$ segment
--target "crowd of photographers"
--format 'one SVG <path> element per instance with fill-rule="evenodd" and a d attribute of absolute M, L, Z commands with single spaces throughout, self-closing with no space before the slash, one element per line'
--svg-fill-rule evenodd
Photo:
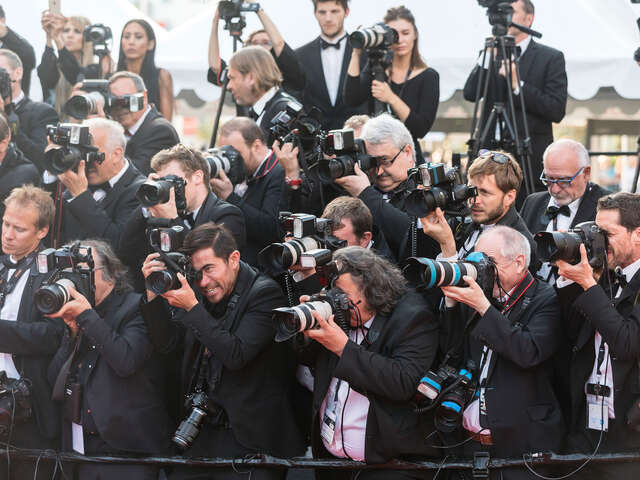
<path fill-rule="evenodd" d="M 383 23 L 346 35 L 347 0 L 313 0 L 313 10 L 322 32 L 318 38 L 294 52 L 257 2 L 221 2 L 212 26 L 208 80 L 229 87 L 241 115 L 222 124 L 216 146 L 203 152 L 183 145 L 170 122 L 172 108 L 165 97 L 171 76 L 154 65 L 155 38 L 145 21 L 129 21 L 121 40 L 124 50 L 116 68 L 109 55 L 107 27 L 48 11 L 41 20 L 49 42 L 38 72 L 52 104 L 29 101 L 24 49 L 10 49 L 21 38 L 11 31 L 0 52 L 0 89 L 5 107 L 0 123 L 0 197 L 3 201 L 0 281 L 0 433 L 7 454 L 0 455 L 0 478 L 53 478 L 66 472 L 79 479 L 110 478 L 181 479 L 297 476 L 283 467 L 209 468 L 187 461 L 163 472 L 153 464 L 39 462 L 12 456 L 9 447 L 76 452 L 85 455 L 201 457 L 235 459 L 266 454 L 284 458 L 308 455 L 376 464 L 392 461 L 473 459 L 474 469 L 447 472 L 451 478 L 628 478 L 640 472 L 638 464 L 588 462 L 569 468 L 538 464 L 547 452 L 591 454 L 637 451 L 640 439 L 640 194 L 610 193 L 590 181 L 589 153 L 575 140 L 548 141 L 538 169 L 543 188 L 518 202 L 526 173 L 510 152 L 481 149 L 464 172 L 440 163 L 425 163 L 417 140 L 431 128 L 438 103 L 438 74 L 419 57 L 415 19 L 406 7 L 390 8 Z M 218 51 L 218 21 L 236 33 L 239 8 L 257 13 L 264 27 L 225 63 Z M 355 471 L 317 470 L 316 478 L 432 478 L 443 472 L 381 468 Z M 490 458 L 524 458 L 525 466 L 488 471 Z M 533 17 L 531 1 L 518 0 L 513 7 L 530 27 Z M 527 95 L 548 95 L 531 82 L 517 86 Z M 84 58 L 93 52 L 98 64 Z"/>

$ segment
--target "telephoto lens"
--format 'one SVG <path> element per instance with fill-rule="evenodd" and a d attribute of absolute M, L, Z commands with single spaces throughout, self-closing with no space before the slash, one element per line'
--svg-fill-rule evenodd
<path fill-rule="evenodd" d="M 477 270 L 474 264 L 462 261 L 454 262 L 432 260 L 432 259 L 412 257 L 408 259 L 404 272 L 410 282 L 420 285 L 427 289 L 435 287 L 446 286 L 467 286 L 462 277 L 467 276 L 477 279 Z"/>
<path fill-rule="evenodd" d="M 185 450 L 191 447 L 199 432 L 201 424 L 206 417 L 215 413 L 214 405 L 209 400 L 205 392 L 199 392 L 191 396 L 190 401 L 193 408 L 187 418 L 181 422 L 172 439 L 172 440 L 181 450 Z"/>
<path fill-rule="evenodd" d="M 300 332 L 314 328 L 317 322 L 311 312 L 316 311 L 326 320 L 330 317 L 333 312 L 331 304 L 325 301 L 313 301 L 290 307 L 278 308 L 274 310 L 274 319 L 278 326 L 275 341 L 280 342 L 285 341 Z"/>
<path fill-rule="evenodd" d="M 45 314 L 51 314 L 60 310 L 71 298 L 69 291 L 69 288 L 75 288 L 75 284 L 72 280 L 65 278 L 61 278 L 51 285 L 47 285 L 42 287 L 37 290 L 34 296 L 34 302 L 39 311 Z"/>
<path fill-rule="evenodd" d="M 283 243 L 274 243 L 266 247 L 258 253 L 258 258 L 259 264 L 268 271 L 274 273 L 280 273 L 290 268 L 298 263 L 303 253 L 316 249 L 321 248 L 320 242 L 312 237 L 305 237 L 301 238 L 295 238 Z"/>
<path fill-rule="evenodd" d="M 85 119 L 90 115 L 94 115 L 98 113 L 99 107 L 104 107 L 105 103 L 104 96 L 98 92 L 90 92 L 86 94 L 72 96 L 64 105 L 64 110 L 68 115 L 77 119 Z"/>

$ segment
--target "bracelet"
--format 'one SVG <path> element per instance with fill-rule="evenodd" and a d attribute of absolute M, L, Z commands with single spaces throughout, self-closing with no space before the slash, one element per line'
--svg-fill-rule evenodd
<path fill-rule="evenodd" d="M 301 178 L 293 179 L 289 178 L 291 177 L 285 177 L 285 183 L 290 186 L 299 186 L 302 184 L 302 180 Z"/>

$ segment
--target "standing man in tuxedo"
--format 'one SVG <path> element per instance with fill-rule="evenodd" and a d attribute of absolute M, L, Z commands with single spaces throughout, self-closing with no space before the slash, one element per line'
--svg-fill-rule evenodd
<path fill-rule="evenodd" d="M 507 88 L 512 88 L 519 134 L 524 139 L 524 128 L 521 122 L 520 100 L 519 96 L 523 95 L 532 148 L 531 167 L 537 190 L 543 190 L 543 186 L 538 180 L 542 167 L 542 155 L 546 147 L 553 142 L 552 122 L 559 123 L 565 115 L 567 99 L 567 77 L 563 52 L 533 41 L 530 35 L 514 27 L 510 27 L 507 34 L 514 37 L 516 45 L 520 50 L 520 84 L 518 86 L 514 67 L 512 78 L 505 80 L 504 68 L 500 68 L 500 81 L 491 81 L 494 88 L 489 90 L 487 100 L 485 98 L 487 117 L 496 98 L 507 98 Z M 519 0 L 512 4 L 514 10 L 512 20 L 513 22 L 530 28 L 534 19 L 535 9 L 531 0 Z M 472 102 L 476 100 L 479 75 L 483 66 L 480 60 L 469 76 L 464 87 L 464 98 Z M 494 148 L 492 134 L 485 145 L 480 145 L 480 148 Z M 490 133 L 495 130 L 490 128 Z"/>
<path fill-rule="evenodd" d="M 598 199 L 610 193 L 598 185 L 590 182 L 590 160 L 588 152 L 581 143 L 568 139 L 561 139 L 551 144 L 544 152 L 542 182 L 547 187 L 547 192 L 537 192 L 530 195 L 525 199 L 520 212 L 530 232 L 568 230 L 580 223 L 595 220 Z M 555 282 L 555 277 L 549 264 L 544 263 L 536 276 L 544 281 Z"/>
<path fill-rule="evenodd" d="M 314 13 L 321 30 L 320 36 L 296 50 L 299 62 L 306 77 L 306 81 L 301 98 L 306 108 L 317 107 L 321 112 L 321 122 L 324 129 L 338 129 L 342 128 L 346 120 L 353 115 L 366 113 L 366 102 L 356 107 L 350 107 L 344 101 L 343 90 L 349 62 L 353 48 L 344 29 L 344 20 L 349 14 L 348 0 L 313 0 L 314 8 Z M 361 68 L 367 62 L 365 57 L 361 61 Z"/>
<path fill-rule="evenodd" d="M 26 96 L 28 96 L 30 91 L 30 86 L 31 74 L 36 64 L 35 53 L 31 44 L 24 38 L 7 26 L 6 21 L 5 12 L 2 6 L 0 6 L 0 48 L 7 49 L 15 52 L 20 59 L 23 66 L 24 75 L 19 83 Z"/>

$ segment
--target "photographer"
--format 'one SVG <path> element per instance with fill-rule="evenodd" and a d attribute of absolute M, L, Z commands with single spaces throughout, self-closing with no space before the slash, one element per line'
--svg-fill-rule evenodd
<path fill-rule="evenodd" d="M 151 166 L 155 173 L 150 174 L 147 183 L 172 176 L 185 182 L 183 199 L 177 198 L 175 185 L 173 181 L 168 201 L 148 207 L 138 206 L 126 222 L 118 249 L 120 258 L 132 269 L 137 268 L 151 251 L 145 231 L 151 218 L 167 219 L 170 224 L 190 229 L 208 222 L 225 225 L 232 234 L 239 249 L 244 249 L 246 238 L 245 220 L 242 211 L 236 206 L 217 198 L 211 191 L 209 172 L 210 168 L 202 154 L 179 143 L 173 148 L 160 151 L 151 159 Z M 140 276 L 136 274 L 134 284 L 137 291 L 142 289 Z M 180 199 L 185 205 L 185 212 L 179 212 L 176 205 Z"/>
<path fill-rule="evenodd" d="M 31 74 L 36 62 L 34 50 L 31 44 L 24 38 L 7 26 L 5 12 L 1 5 L 0 7 L 0 48 L 9 50 L 15 53 L 20 59 L 23 69 L 23 75 L 20 82 L 21 89 L 28 97 L 30 90 L 30 86 Z"/>
<path fill-rule="evenodd" d="M 282 88 L 289 93 L 301 90 L 304 86 L 305 76 L 291 47 L 285 42 L 277 28 L 264 9 L 260 7 L 256 13 L 264 29 L 256 31 L 250 34 L 244 44 L 246 46 L 259 46 L 270 52 L 282 74 Z M 207 75 L 207 80 L 214 85 L 222 86 L 222 79 L 227 66 L 225 61 L 220 58 L 218 35 L 220 16 L 220 10 L 218 5 L 212 24 L 208 53 L 209 69 Z M 255 0 L 249 0 L 249 4 L 258 2 Z"/>
<path fill-rule="evenodd" d="M 94 265 L 95 305 L 75 287 L 69 287 L 70 300 L 49 317 L 63 319 L 67 326 L 61 344 L 48 369 L 49 383 L 54 386 L 53 397 L 63 403 L 63 449 L 89 455 L 163 454 L 169 452 L 169 432 L 170 424 L 159 379 L 161 374 L 160 365 L 154 362 L 153 349 L 145 323 L 139 311 L 140 295 L 132 293 L 126 270 L 109 245 L 99 240 L 82 241 L 82 246 L 90 247 Z M 128 478 L 157 478 L 159 468 L 154 466 L 80 463 L 75 466 L 77 478 L 114 478 L 119 475 Z M 71 390 L 72 396 L 66 395 L 65 390 Z"/>
<path fill-rule="evenodd" d="M 314 309 L 313 313 L 318 327 L 304 331 L 305 337 L 315 341 L 299 356 L 304 363 L 315 368 L 313 399 L 312 447 L 315 458 L 341 458 L 380 464 L 392 459 L 418 455 L 439 455 L 424 439 L 433 427 L 416 413 L 411 402 L 422 374 L 431 367 L 438 347 L 437 324 L 421 297 L 408 289 L 399 269 L 371 251 L 358 247 L 344 247 L 333 254 L 339 271 L 334 285 L 348 296 L 347 324 L 344 330 L 335 323 L 335 311 L 326 319 Z M 385 471 L 384 478 L 421 478 L 420 474 L 411 472 Z M 380 478 L 381 471 L 365 470 L 359 472 L 359 478 Z M 337 478 L 332 473 L 317 472 L 318 478 Z M 350 472 L 343 478 L 350 478 Z"/>
<path fill-rule="evenodd" d="M 14 414 L 3 417 L 4 421 L 0 428 L 3 433 L 1 440 L 18 448 L 39 449 L 54 449 L 58 447 L 59 423 L 58 411 L 51 399 L 51 389 L 47 380 L 47 368 L 62 338 L 64 325 L 61 321 L 43 318 L 41 313 L 36 309 L 33 300 L 34 294 L 45 280 L 47 276 L 39 274 L 35 258 L 54 218 L 55 206 L 50 194 L 38 188 L 29 185 L 15 188 L 4 201 L 5 209 L 2 226 L 2 263 L 0 267 L 0 290 L 2 295 L 0 309 L 0 369 L 5 371 L 9 380 L 22 379 L 29 384 L 29 396 L 25 399 L 10 391 L 4 392 L 0 400 L 4 409 Z M 20 460 L 11 458 L 11 475 L 3 478 L 35 478 L 43 480 L 52 478 L 53 465 L 41 461 L 37 468 L 38 475 L 34 476 L 36 460 Z M 7 473 L 7 454 L 0 456 L 0 472 Z M 25 416 L 25 401 L 32 410 L 31 415 Z M 7 437 L 10 427 L 11 435 Z"/>
<path fill-rule="evenodd" d="M 487 293 L 471 276 L 465 275 L 463 279 L 467 286 L 447 286 L 441 288 L 449 302 L 453 300 L 461 303 L 449 310 L 445 320 L 455 323 L 450 326 L 459 340 L 452 345 L 458 355 L 467 352 L 458 368 L 472 360 L 477 368 L 474 373 L 475 393 L 467 404 L 461 417 L 465 435 L 473 440 L 464 445 L 464 454 L 470 456 L 479 451 L 488 452 L 491 457 L 504 458 L 520 458 L 523 454 L 544 451 L 558 451 L 564 431 L 564 424 L 560 406 L 547 375 L 546 364 L 558 346 L 561 320 L 560 307 L 552 287 L 535 279 L 529 271 L 530 246 L 527 238 L 510 227 L 497 226 L 481 234 L 476 245 L 476 252 L 483 252 L 493 264 L 495 278 Z M 500 469 L 503 479 L 530 478 L 529 473 L 523 468 Z M 459 444 L 461 438 L 452 438 L 451 443 Z"/>
<path fill-rule="evenodd" d="M 4 68 L 9 74 L 11 79 L 11 100 L 3 99 L 3 107 L 9 118 L 17 114 L 17 131 L 13 131 L 15 144 L 25 155 L 31 161 L 43 172 L 46 168 L 43 164 L 44 151 L 47 143 L 46 125 L 58 123 L 58 114 L 49 104 L 31 101 L 21 89 L 21 80 L 24 74 L 21 60 L 15 53 L 6 49 L 0 49 L 0 68 Z"/>
<path fill-rule="evenodd" d="M 290 457 L 302 454 L 303 443 L 296 426 L 288 396 L 295 365 L 289 357 L 289 350 L 285 344 L 274 343 L 275 326 L 272 317 L 272 309 L 284 305 L 285 301 L 278 284 L 241 261 L 233 236 L 224 226 L 207 223 L 196 228 L 187 235 L 182 249 L 189 257 L 196 274 L 194 284 L 199 293 L 194 292 L 183 275 L 177 274 L 181 285 L 179 289 L 166 292 L 160 298 L 147 289 L 148 303 L 141 308 L 155 346 L 161 353 L 183 348 L 184 355 L 180 394 L 185 395 L 203 391 L 207 406 L 207 419 L 199 425 L 197 436 L 182 440 L 187 456 L 200 457 L 236 458 L 249 454 L 266 453 L 281 457 Z M 207 470 L 187 467 L 175 468 L 169 479 L 202 478 Z M 155 253 L 145 259 L 142 270 L 145 277 L 166 268 Z M 285 472 L 270 469 L 252 471 L 259 478 L 281 478 Z M 225 478 L 239 478 L 243 475 L 224 468 L 221 472 Z M 184 435 L 180 427 L 175 436 Z"/>
<path fill-rule="evenodd" d="M 428 68 L 419 51 L 419 37 L 413 14 L 404 6 L 388 8 L 383 22 L 397 33 L 397 40 L 390 47 L 394 54 L 391 64 L 386 70 L 385 75 L 388 81 L 372 80 L 372 66 L 373 56 L 369 55 L 368 65 L 360 71 L 362 48 L 354 48 L 349 65 L 344 94 L 345 102 L 352 107 L 358 106 L 372 97 L 385 104 L 388 112 L 403 122 L 412 135 L 418 164 L 423 163 L 423 157 L 419 142 L 430 130 L 436 117 L 439 101 L 439 74 L 432 68 Z"/>
<path fill-rule="evenodd" d="M 640 345 L 640 307 L 637 303 L 640 280 L 640 195 L 621 192 L 601 198 L 598 202 L 595 223 L 605 234 L 608 241 L 606 268 L 600 275 L 591 266 L 584 245 L 580 245 L 581 261 L 574 266 L 562 260 L 555 261 L 560 276 L 556 283 L 560 300 L 567 311 L 564 322 L 570 341 L 568 347 L 572 353 L 566 379 L 570 404 L 569 434 L 566 444 L 568 451 L 590 455 L 597 447 L 597 453 L 608 453 L 637 450 L 640 446 L 640 434 L 638 430 L 638 401 Z M 640 473 L 640 466 L 636 464 L 589 464 L 580 472 L 581 478 L 629 479 Z"/>
<path fill-rule="evenodd" d="M 244 214 L 247 233 L 247 244 L 243 252 L 243 260 L 251 265 L 256 265 L 258 252 L 267 245 L 279 241 L 278 228 L 278 216 L 284 177 L 284 171 L 274 154 L 265 144 L 263 132 L 253 120 L 246 118 L 235 118 L 224 124 L 221 128 L 218 142 L 220 146 L 229 145 L 236 149 L 244 161 L 247 178 L 241 183 L 234 185 L 222 169 L 219 176 L 211 178 L 211 186 L 218 197 L 239 207 Z"/>
<path fill-rule="evenodd" d="M 66 243 L 71 239 L 98 238 L 106 240 L 113 246 L 117 246 L 125 223 L 138 204 L 135 194 L 139 186 L 145 179 L 124 155 L 125 141 L 122 127 L 116 122 L 99 118 L 93 118 L 83 122 L 83 126 L 88 127 L 92 138 L 92 146 L 104 155 L 104 160 L 88 162 L 84 159 L 79 162 L 76 171 L 70 169 L 58 175 L 59 180 L 66 188 L 62 194 L 62 200 L 59 204 L 62 211 L 57 213 L 61 216 L 61 227 L 54 237 L 56 245 Z M 47 149 L 61 148 L 52 144 Z"/>

